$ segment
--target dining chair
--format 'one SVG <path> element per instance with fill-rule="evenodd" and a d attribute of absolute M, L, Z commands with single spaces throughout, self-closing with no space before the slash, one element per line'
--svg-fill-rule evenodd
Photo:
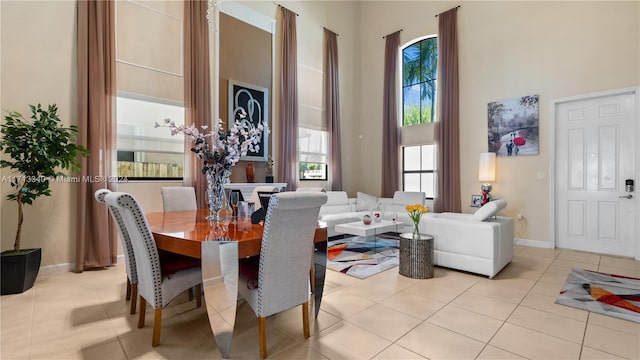
<path fill-rule="evenodd" d="M 320 206 L 327 202 L 327 194 L 320 192 L 282 192 L 271 196 L 265 220 L 260 253 L 258 262 L 240 262 L 238 291 L 247 302 L 258 317 L 260 355 L 263 359 L 267 357 L 266 332 L 266 317 L 302 304 L 304 338 L 310 337 L 309 322 L 309 303 L 310 291 L 309 270 L 312 262 L 313 242 Z"/>
<path fill-rule="evenodd" d="M 152 340 L 152 347 L 159 346 L 160 339 L 162 316 L 162 309 L 180 294 L 196 286 L 196 299 L 197 307 L 201 307 L 201 289 L 202 275 L 199 259 L 184 257 L 183 262 L 163 261 L 159 253 L 145 215 L 136 199 L 130 194 L 122 192 L 113 192 L 105 195 L 105 202 L 119 210 L 122 227 L 127 229 L 135 256 L 135 261 L 138 274 L 138 291 L 140 299 L 140 309 L 138 324 L 138 328 L 143 328 L 145 320 L 146 303 L 150 303 L 154 310 L 154 324 Z M 194 260 L 189 263 L 188 259 Z"/>
<path fill-rule="evenodd" d="M 161 187 L 161 194 L 163 201 L 163 208 L 165 212 L 176 211 L 193 211 L 197 210 L 197 205 L 195 191 L 194 187 Z"/>
<path fill-rule="evenodd" d="M 130 314 L 135 314 L 136 310 L 137 288 L 138 280 L 135 257 L 127 229 L 125 228 L 118 209 L 105 203 L 105 196 L 112 192 L 107 189 L 99 189 L 94 194 L 95 199 L 99 202 L 105 204 L 115 223 L 118 230 L 119 236 L 124 253 L 125 263 L 125 267 L 127 275 L 126 296 L 126 302 L 132 299 L 130 307 Z"/>
<path fill-rule="evenodd" d="M 258 192 L 276 192 L 280 190 L 276 187 L 272 186 L 258 186 L 254 188 L 251 196 L 250 201 L 254 203 L 254 211 L 256 211 L 261 208 L 261 203 L 259 197 Z"/>

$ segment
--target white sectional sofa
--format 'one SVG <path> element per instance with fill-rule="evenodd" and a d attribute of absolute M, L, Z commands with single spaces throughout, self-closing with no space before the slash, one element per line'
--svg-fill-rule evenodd
<path fill-rule="evenodd" d="M 434 261 L 436 265 L 485 275 L 492 278 L 512 260 L 514 240 L 514 224 L 511 218 L 496 215 L 499 210 L 506 206 L 506 202 L 499 200 L 487 204 L 473 214 L 445 213 L 427 214 L 423 216 L 420 225 L 420 232 L 434 236 Z"/>
<path fill-rule="evenodd" d="M 326 193 L 328 198 L 327 203 L 321 207 L 320 211 L 319 220 L 327 224 L 328 232 L 328 237 L 339 235 L 335 230 L 335 225 L 362 220 L 363 216 L 370 213 L 371 209 L 379 202 L 384 209 L 383 219 L 389 220 L 394 213 L 396 213 L 399 221 L 404 224 L 398 227 L 400 232 L 411 231 L 412 223 L 405 210 L 406 205 L 417 204 L 425 205 L 425 193 L 421 192 L 412 192 L 396 191 L 393 198 L 379 198 L 375 196 L 359 192 L 356 198 L 348 198 L 346 191 L 327 191 Z"/>
<path fill-rule="evenodd" d="M 513 255 L 514 233 L 514 224 L 511 218 L 495 215 L 507 205 L 502 199 L 488 203 L 473 214 L 445 213 L 428 213 L 423 215 L 420 225 L 420 232 L 434 236 L 434 257 L 435 265 L 481 274 L 492 278 L 511 261 Z M 359 221 L 379 202 L 383 204 L 385 212 L 383 218 L 388 220 L 394 212 L 398 215 L 398 220 L 404 224 L 398 228 L 398 232 L 411 232 L 413 226 L 404 206 L 417 203 L 425 205 L 425 194 L 420 192 L 407 192 L 397 191 L 392 198 L 380 198 L 359 192 L 356 198 L 349 198 L 345 191 L 327 191 L 328 202 L 320 208 L 319 220 L 325 222 L 328 228 L 328 236 L 341 235 L 335 231 L 335 225 L 350 222 Z"/>

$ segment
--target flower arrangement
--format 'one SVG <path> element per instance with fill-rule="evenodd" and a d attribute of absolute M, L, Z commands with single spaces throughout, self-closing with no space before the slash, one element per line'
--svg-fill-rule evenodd
<path fill-rule="evenodd" d="M 249 151 L 254 152 L 259 151 L 259 145 L 265 126 L 261 123 L 256 127 L 246 119 L 246 113 L 242 110 L 231 128 L 225 131 L 222 126 L 223 122 L 220 119 L 213 130 L 207 133 L 208 126 L 201 126 L 202 132 L 194 125 L 188 126 L 181 125 L 177 126 L 174 122 L 169 119 L 165 119 L 163 125 L 156 122 L 155 127 L 166 127 L 170 129 L 172 135 L 182 134 L 189 137 L 194 146 L 190 149 L 200 159 L 204 162 L 202 170 L 203 174 L 213 171 L 228 170 L 238 162 L 241 156 L 246 156 Z"/>
<path fill-rule="evenodd" d="M 414 204 L 412 205 L 407 205 L 405 208 L 410 218 L 414 224 L 414 229 L 413 234 L 415 238 L 420 236 L 419 230 L 419 226 L 420 220 L 423 214 L 428 212 L 429 208 L 419 204 Z"/>

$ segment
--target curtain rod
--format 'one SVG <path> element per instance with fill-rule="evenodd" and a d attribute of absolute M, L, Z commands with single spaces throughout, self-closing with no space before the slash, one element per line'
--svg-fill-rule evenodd
<path fill-rule="evenodd" d="M 335 34 L 337 35 L 335 36 L 339 36 L 339 34 L 334 32 L 331 30 L 323 26 L 323 29 L 331 32 Z"/>
<path fill-rule="evenodd" d="M 381 37 L 383 38 L 383 39 L 390 35 L 396 33 L 394 32 L 387 35 Z M 399 30 L 395 32 L 401 32 L 404 30 L 402 29 Z"/>
<path fill-rule="evenodd" d="M 459 5 L 455 7 L 456 9 L 462 7 Z M 436 14 L 435 17 L 438 17 L 439 15 L 440 14 Z M 447 11 L 449 11 L 448 9 Z M 452 9 L 453 9 L 453 8 L 452 7 Z M 451 10 L 451 9 L 450 8 L 450 10 Z M 446 12 L 446 11 L 445 10 L 445 12 Z M 444 13 L 444 12 L 443 11 L 443 13 Z"/>
<path fill-rule="evenodd" d="M 286 9 L 292 12 L 297 16 L 299 16 L 299 14 L 279 4 L 274 1 L 272 2 L 277 5 L 279 5 L 277 6 L 283 9 Z"/>

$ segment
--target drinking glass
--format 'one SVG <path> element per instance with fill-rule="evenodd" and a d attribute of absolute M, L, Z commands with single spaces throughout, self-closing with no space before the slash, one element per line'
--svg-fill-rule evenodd
<path fill-rule="evenodd" d="M 392 213 L 391 217 L 391 221 L 395 223 L 397 221 L 398 215 L 395 211 L 394 213 Z"/>
<path fill-rule="evenodd" d="M 231 206 L 233 211 L 232 215 L 235 220 L 237 217 L 237 210 L 239 199 L 239 193 L 235 191 L 231 191 L 229 195 L 229 202 Z"/>

